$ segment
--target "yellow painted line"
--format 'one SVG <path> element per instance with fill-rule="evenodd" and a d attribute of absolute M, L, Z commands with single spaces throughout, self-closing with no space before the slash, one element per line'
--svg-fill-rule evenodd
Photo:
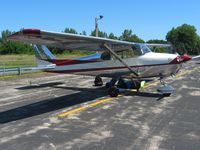
<path fill-rule="evenodd" d="M 72 114 L 82 111 L 88 108 L 86 107 L 88 106 L 82 106 L 68 111 L 67 111 L 63 113 L 58 114 L 57 116 L 60 117 L 64 117 L 69 115 Z"/>
<path fill-rule="evenodd" d="M 102 104 L 115 99 L 116 98 L 104 98 L 106 99 L 102 99 L 95 102 L 89 104 L 85 106 L 81 106 L 77 108 L 67 111 L 63 113 L 58 114 L 57 116 L 60 117 L 65 117 L 72 114 L 77 113 L 91 107 L 94 107 L 100 104 Z"/>
<path fill-rule="evenodd" d="M 176 77 L 180 77 L 190 73 L 196 70 L 195 68 L 194 70 L 186 71 L 180 73 L 176 75 Z"/>
<path fill-rule="evenodd" d="M 92 107 L 97 106 L 97 105 L 105 103 L 109 101 L 114 100 L 114 98 L 109 97 L 111 98 L 106 98 L 96 102 L 90 104 L 87 106 Z"/>
<path fill-rule="evenodd" d="M 80 112 L 89 108 L 94 107 L 101 104 L 108 102 L 112 100 L 117 100 L 117 98 L 109 97 L 111 98 L 100 99 L 95 102 L 93 102 L 89 104 L 75 108 L 71 110 L 58 114 L 57 117 L 58 117 L 62 118 L 73 114 L 76 113 Z M 194 69 L 195 70 L 186 71 L 181 73 L 176 76 L 176 77 L 180 77 L 190 73 L 196 70 Z M 159 81 L 155 81 L 155 82 L 145 85 L 143 89 L 147 88 L 151 86 L 156 85 L 160 82 Z M 123 96 L 121 93 L 119 96 L 118 94 L 118 97 Z M 132 91 L 137 91 L 133 89 L 134 90 L 129 90 Z"/>
<path fill-rule="evenodd" d="M 143 89 L 147 88 L 151 86 L 156 85 L 160 82 L 159 81 L 155 81 L 155 82 L 145 85 Z"/>

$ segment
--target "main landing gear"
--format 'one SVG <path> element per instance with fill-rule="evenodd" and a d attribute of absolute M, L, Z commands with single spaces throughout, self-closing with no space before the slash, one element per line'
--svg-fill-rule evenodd
<path fill-rule="evenodd" d="M 106 87 L 108 88 L 108 94 L 112 97 L 117 97 L 121 91 L 124 91 L 126 89 L 136 89 L 138 93 L 139 91 L 139 90 L 141 86 L 140 87 L 140 82 L 139 80 L 127 79 L 121 78 L 117 79 L 113 78 L 110 82 L 106 83 Z"/>
<path fill-rule="evenodd" d="M 166 84 L 164 80 L 163 81 L 163 77 L 160 77 L 160 82 L 162 86 L 157 89 L 157 91 L 161 93 L 162 95 L 166 97 L 170 96 L 175 89 L 171 86 Z"/>
<path fill-rule="evenodd" d="M 139 91 L 139 89 L 145 85 L 145 81 L 141 81 L 136 79 L 134 80 L 135 79 L 118 78 L 112 78 L 109 83 L 108 81 L 105 86 L 108 88 L 108 94 L 112 97 L 116 97 L 118 96 L 120 92 L 125 91 L 127 89 L 136 89 L 138 93 Z M 166 84 L 163 78 L 164 77 L 160 77 L 160 79 L 159 79 L 162 86 L 157 89 L 157 91 L 163 95 L 165 97 L 166 97 L 170 96 L 175 89 L 171 86 Z M 94 81 L 94 85 L 97 86 L 102 86 L 103 84 L 102 78 L 100 76 L 96 76 Z"/>
<path fill-rule="evenodd" d="M 141 86 L 140 81 L 138 80 L 129 79 L 121 78 L 112 78 L 109 83 L 108 81 L 105 86 L 108 88 L 108 94 L 112 97 L 116 97 L 120 94 L 119 93 L 127 89 L 136 89 L 138 93 Z M 102 86 L 103 84 L 102 78 L 100 76 L 96 76 L 94 81 L 94 85 L 97 86 Z"/>

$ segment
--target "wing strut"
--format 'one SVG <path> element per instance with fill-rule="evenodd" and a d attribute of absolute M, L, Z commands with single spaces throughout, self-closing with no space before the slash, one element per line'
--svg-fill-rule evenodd
<path fill-rule="evenodd" d="M 137 73 L 124 61 L 122 61 L 124 60 L 120 58 L 107 44 L 104 44 L 104 46 L 116 59 L 120 61 L 123 65 L 129 69 L 131 73 L 132 73 L 136 76 L 138 77 L 139 76 L 138 73 Z"/>

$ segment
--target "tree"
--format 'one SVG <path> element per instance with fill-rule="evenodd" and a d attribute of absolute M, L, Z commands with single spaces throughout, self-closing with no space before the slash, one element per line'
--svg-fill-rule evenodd
<path fill-rule="evenodd" d="M 83 32 L 79 34 L 81 35 L 87 35 L 86 31 L 82 31 Z"/>
<path fill-rule="evenodd" d="M 71 28 L 65 28 L 64 32 L 67 33 L 78 34 L 78 33 L 75 29 Z"/>
<path fill-rule="evenodd" d="M 21 42 L 13 41 L 9 41 L 7 38 L 8 36 L 12 34 L 12 32 L 8 30 L 4 30 L 6 31 L 2 31 L 1 35 L 0 44 L 0 54 L 28 54 L 33 53 L 33 48 L 28 44 L 27 44 Z"/>
<path fill-rule="evenodd" d="M 159 44 L 167 44 L 168 42 L 164 40 L 152 39 L 150 41 L 149 39 L 146 43 Z"/>
<path fill-rule="evenodd" d="M 107 38 L 108 37 L 106 32 L 100 31 L 99 29 L 98 33 L 98 37 Z M 90 33 L 91 36 L 96 36 L 96 31 L 95 30 L 91 31 L 91 35 Z"/>
<path fill-rule="evenodd" d="M 158 47 L 154 46 L 149 48 L 154 52 L 163 53 L 170 52 L 171 54 L 171 49 L 170 49 L 167 47 Z M 167 44 L 167 41 L 163 40 L 156 39 L 153 39 L 149 40 L 145 43 L 156 44 Z"/>
<path fill-rule="evenodd" d="M 132 32 L 132 30 L 125 29 L 122 33 L 121 37 L 120 35 L 120 40 L 127 41 L 131 38 Z"/>
<path fill-rule="evenodd" d="M 144 40 L 140 39 L 136 34 L 132 34 L 132 30 L 125 29 L 119 39 L 125 41 L 133 42 L 144 43 Z"/>
<path fill-rule="evenodd" d="M 194 55 L 196 55 L 200 54 L 200 36 L 198 36 L 198 39 L 197 44 L 193 52 Z"/>
<path fill-rule="evenodd" d="M 110 33 L 108 37 L 110 39 L 115 39 L 115 40 L 119 38 L 112 33 Z"/>
<path fill-rule="evenodd" d="M 196 28 L 194 26 L 186 24 L 184 24 L 176 28 L 172 28 L 167 34 L 166 37 L 167 41 L 173 44 L 179 54 L 190 53 L 188 54 L 193 54 L 197 53 L 196 50 L 196 49 L 198 42 L 198 36 L 196 32 Z"/>

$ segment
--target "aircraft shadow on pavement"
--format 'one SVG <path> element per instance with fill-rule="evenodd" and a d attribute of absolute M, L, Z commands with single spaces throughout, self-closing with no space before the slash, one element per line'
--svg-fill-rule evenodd
<path fill-rule="evenodd" d="M 62 96 L 39 101 L 40 102 L 36 102 L 26 105 L 16 108 L 1 112 L 0 113 L 0 124 L 7 123 L 14 121 L 23 119 L 39 115 L 49 112 L 57 110 L 64 108 L 70 107 L 76 105 L 86 102 L 90 101 L 103 97 L 107 95 L 107 90 L 106 92 L 105 87 L 93 88 L 76 88 L 72 87 L 74 88 L 67 88 L 72 90 L 81 91 L 75 93 Z M 60 88 L 56 86 L 55 86 L 54 88 Z"/>
<path fill-rule="evenodd" d="M 124 95 L 134 96 L 147 97 L 158 98 L 156 100 L 158 101 L 164 98 L 166 96 L 163 96 L 163 95 L 159 93 L 155 93 L 141 92 L 128 92 L 127 94 L 125 93 Z"/>
<path fill-rule="evenodd" d="M 16 89 L 21 90 L 37 89 L 40 88 L 50 87 L 60 85 L 65 83 L 63 82 L 49 82 L 51 83 L 46 83 L 34 85 L 30 85 L 16 88 Z"/>
<path fill-rule="evenodd" d="M 10 122 L 19 120 L 43 114 L 49 112 L 73 106 L 90 101 L 107 96 L 107 91 L 106 87 L 90 88 L 70 87 L 56 86 L 56 85 L 52 87 L 55 88 L 60 88 L 69 90 L 80 91 L 77 93 L 75 93 L 67 95 L 49 99 L 43 100 L 26 105 L 16 108 L 1 112 L 0 113 L 0 124 L 8 123 Z M 124 95 L 128 94 L 129 95 L 133 95 L 145 97 L 152 97 L 161 98 L 161 95 L 157 94 L 147 93 L 142 92 L 138 93 L 132 92 L 125 92 Z"/>

